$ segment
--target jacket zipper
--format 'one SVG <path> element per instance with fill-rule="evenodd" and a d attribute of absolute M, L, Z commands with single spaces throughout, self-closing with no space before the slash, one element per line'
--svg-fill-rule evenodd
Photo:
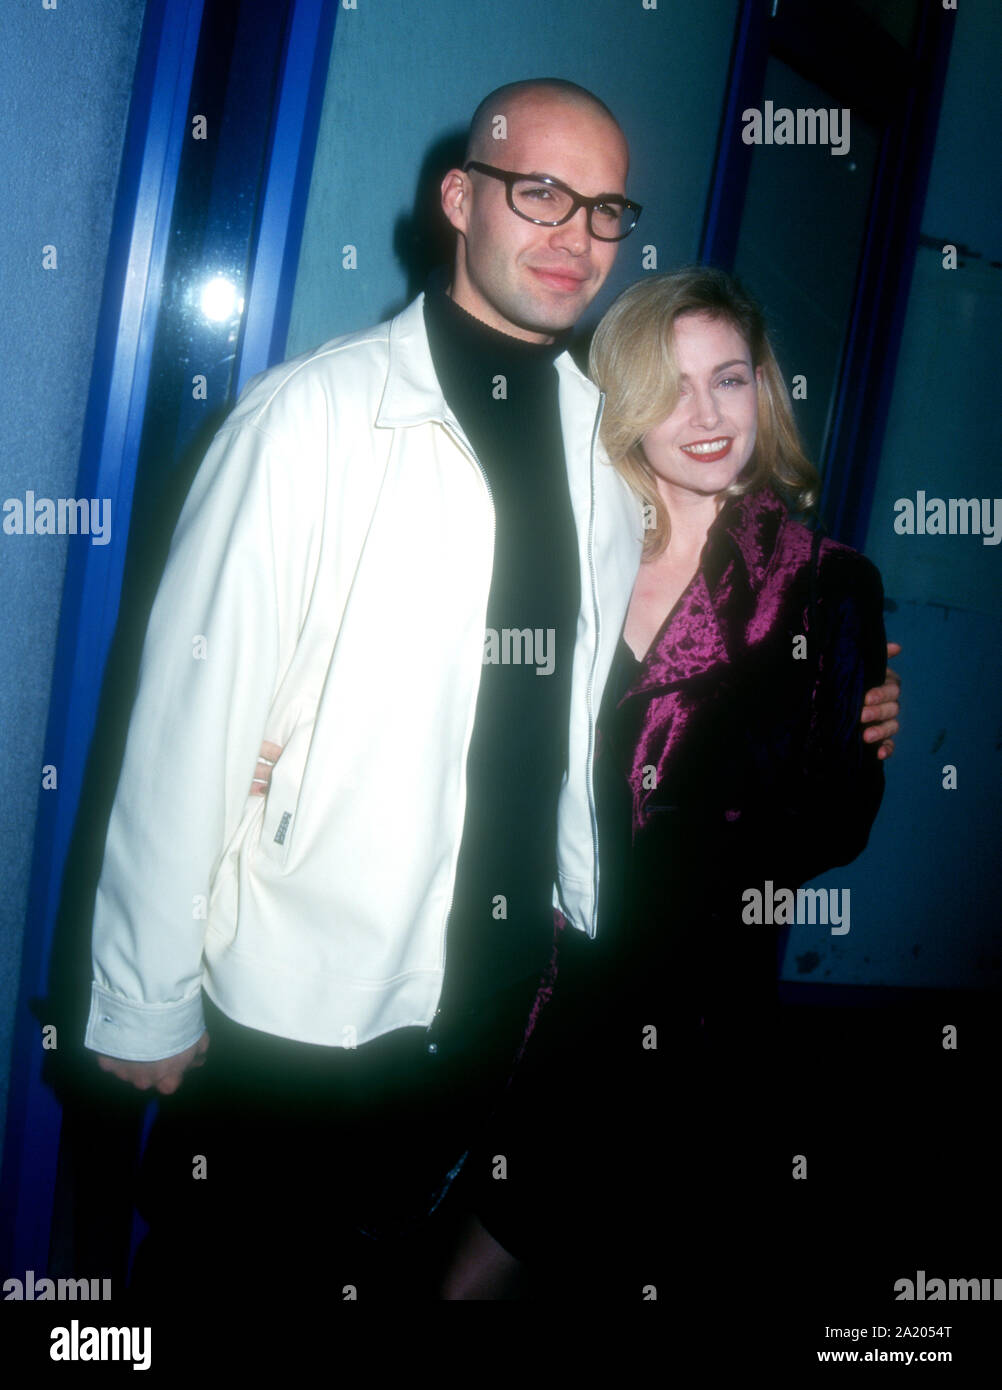
<path fill-rule="evenodd" d="M 473 464 L 484 483 L 491 511 L 491 547 L 492 557 L 491 574 L 493 574 L 494 550 L 496 539 L 496 514 L 489 482 L 486 473 L 468 442 L 447 421 L 441 420 L 442 425 Z M 464 750 L 464 795 L 463 812 L 459 828 L 459 847 L 453 871 L 452 891 L 446 914 L 442 940 L 442 987 L 444 992 L 446 979 L 448 924 L 454 900 L 459 851 L 461 847 L 463 829 L 465 824 L 467 784 L 465 763 L 469 752 L 469 741 Z M 440 993 L 440 1001 L 426 1030 L 427 1050 L 436 1054 L 438 1045 L 430 1039 L 442 1011 Z M 469 733 L 472 740 L 473 725 Z M 476 690 L 479 695 L 479 679 Z"/>
<path fill-rule="evenodd" d="M 601 421 L 604 410 L 605 394 L 600 392 L 598 407 L 593 428 L 590 455 L 590 507 L 587 551 L 595 621 L 595 640 L 592 663 L 586 693 L 586 706 L 588 718 L 587 788 L 592 834 L 593 860 L 593 892 L 592 929 L 589 933 L 593 940 L 597 935 L 599 891 L 599 856 L 597 814 L 594 797 L 593 766 L 596 722 L 593 709 L 594 681 L 601 642 L 601 618 L 597 595 L 597 578 L 594 561 L 595 490 L 595 455 Z"/>

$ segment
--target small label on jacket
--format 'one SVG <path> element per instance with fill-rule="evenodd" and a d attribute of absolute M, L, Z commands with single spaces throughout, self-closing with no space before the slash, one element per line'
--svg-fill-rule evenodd
<path fill-rule="evenodd" d="M 285 811 L 282 816 L 278 828 L 274 837 L 274 842 L 278 844 L 284 844 L 287 832 L 292 816 L 291 812 Z"/>

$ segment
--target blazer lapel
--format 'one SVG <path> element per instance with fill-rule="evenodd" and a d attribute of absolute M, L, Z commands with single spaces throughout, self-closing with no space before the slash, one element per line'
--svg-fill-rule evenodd
<path fill-rule="evenodd" d="M 705 572 L 701 567 L 685 590 L 648 650 L 637 678 L 626 696 L 669 690 L 730 660 L 718 609 L 710 592 Z M 727 584 L 731 576 L 724 576 L 721 583 Z"/>
<path fill-rule="evenodd" d="M 638 694 L 669 690 L 736 659 L 755 638 L 755 614 L 760 592 L 765 585 L 786 514 L 783 504 L 768 490 L 732 500 L 725 506 L 710 529 L 697 572 L 652 643 L 637 678 L 624 698 Z"/>
<path fill-rule="evenodd" d="M 782 503 L 770 492 L 761 492 L 728 502 L 710 529 L 698 571 L 655 638 L 632 685 L 619 701 L 620 708 L 629 703 L 627 723 L 633 730 L 633 752 L 630 779 L 634 794 L 634 826 L 643 826 L 656 795 L 644 770 L 653 766 L 658 774 L 655 785 L 661 785 L 674 751 L 684 737 L 692 715 L 707 690 L 701 678 L 727 670 L 756 641 L 759 595 L 769 588 L 768 576 L 786 513 Z"/>

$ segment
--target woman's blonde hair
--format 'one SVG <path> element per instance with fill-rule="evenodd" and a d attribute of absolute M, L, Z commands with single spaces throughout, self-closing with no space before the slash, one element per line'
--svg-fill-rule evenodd
<path fill-rule="evenodd" d="M 735 278 L 716 268 L 692 266 L 670 273 L 651 276 L 631 286 L 616 299 L 599 324 L 592 342 L 589 363 L 590 376 L 607 396 L 601 434 L 611 461 L 645 504 L 645 559 L 663 552 L 670 538 L 670 520 L 641 446 L 642 437 L 674 411 L 680 396 L 678 370 L 674 350 L 674 323 L 682 315 L 702 314 L 731 323 L 749 347 L 753 368 L 759 368 L 757 440 L 747 466 L 721 496 L 737 496 L 769 486 L 798 514 L 813 511 L 819 496 L 819 475 L 804 454 L 792 412 L 790 399 L 767 335 L 762 311 Z"/>

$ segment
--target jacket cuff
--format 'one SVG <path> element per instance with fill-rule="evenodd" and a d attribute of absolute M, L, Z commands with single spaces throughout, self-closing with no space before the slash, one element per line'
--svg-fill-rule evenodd
<path fill-rule="evenodd" d="M 132 1002 L 93 983 L 92 1000 L 85 1037 L 85 1046 L 104 1055 L 124 1060 L 155 1061 L 175 1056 L 194 1044 L 206 1029 L 200 992 L 189 999 L 167 1004 L 152 1004 Z"/>

